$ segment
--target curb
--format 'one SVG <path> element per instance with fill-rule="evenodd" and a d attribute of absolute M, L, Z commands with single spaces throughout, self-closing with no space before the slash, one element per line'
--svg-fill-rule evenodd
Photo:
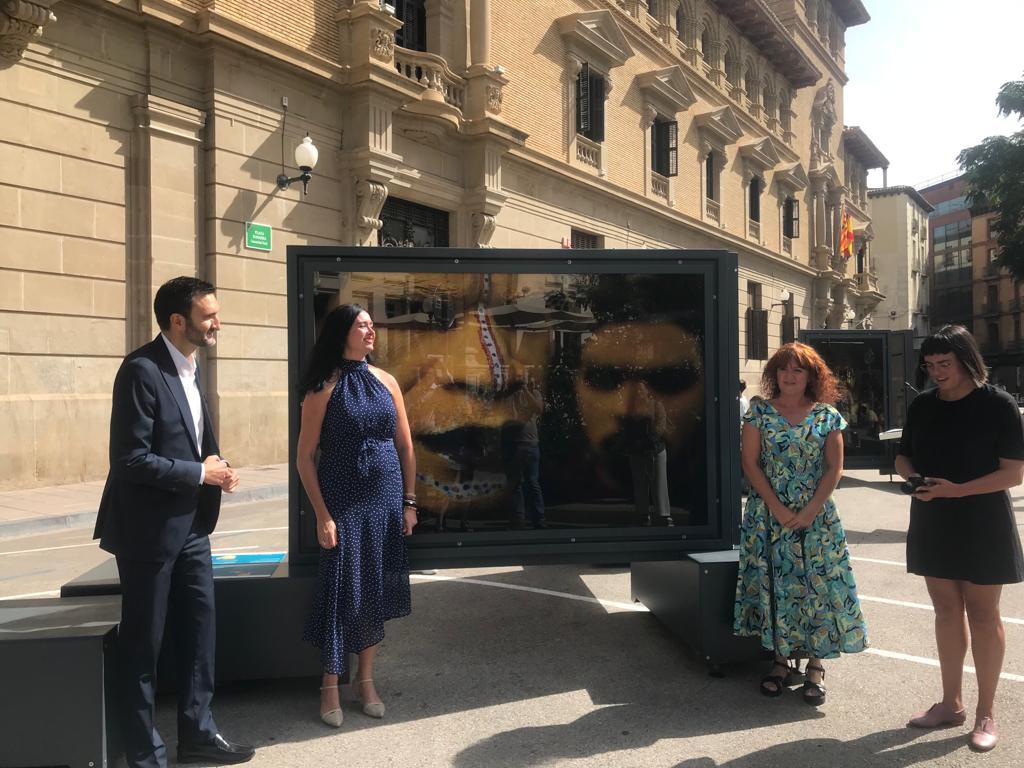
<path fill-rule="evenodd" d="M 8 522 L 0 522 L 0 540 L 19 538 L 49 531 L 73 529 L 94 525 L 96 518 L 96 508 L 83 511 L 68 513 L 45 517 L 20 519 Z M 288 497 L 288 483 L 280 483 L 240 491 L 233 494 L 223 494 L 222 507 Z"/>

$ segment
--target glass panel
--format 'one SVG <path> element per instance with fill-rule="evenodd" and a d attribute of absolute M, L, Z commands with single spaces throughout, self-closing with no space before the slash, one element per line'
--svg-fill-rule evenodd
<path fill-rule="evenodd" d="M 884 455 L 884 446 L 878 438 L 880 432 L 888 428 L 885 423 L 885 355 L 884 340 L 880 337 L 846 341 L 830 341 L 813 339 L 808 342 L 820 353 L 837 377 L 845 392 L 843 398 L 835 405 L 849 425 L 843 433 L 845 455 L 851 458 Z"/>
<path fill-rule="evenodd" d="M 707 446 L 705 404 L 705 334 L 704 277 L 691 274 L 571 274 L 319 272 L 314 279 L 316 323 L 340 303 L 358 301 L 372 314 L 377 332 L 373 363 L 395 376 L 402 390 L 416 450 L 421 535 L 448 528 L 494 531 L 533 526 L 572 529 L 707 524 Z"/>

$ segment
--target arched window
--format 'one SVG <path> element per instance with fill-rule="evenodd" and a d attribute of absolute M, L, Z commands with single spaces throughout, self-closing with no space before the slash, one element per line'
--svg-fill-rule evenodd
<path fill-rule="evenodd" d="M 705 62 L 708 62 L 708 57 L 710 53 L 711 41 L 710 31 L 705 27 L 700 34 L 700 50 L 702 58 Z"/>
<path fill-rule="evenodd" d="M 735 59 L 734 55 L 730 49 L 727 49 L 724 57 L 724 64 L 726 79 L 731 85 L 736 86 L 739 74 L 735 65 Z"/>
<path fill-rule="evenodd" d="M 774 117 L 776 112 L 776 106 L 774 89 L 769 79 L 764 79 L 762 86 L 762 104 L 764 108 L 766 116 L 770 117 Z"/>
<path fill-rule="evenodd" d="M 744 69 L 744 85 L 745 93 L 750 102 L 754 103 L 758 103 L 758 77 L 752 61 L 748 61 Z"/>

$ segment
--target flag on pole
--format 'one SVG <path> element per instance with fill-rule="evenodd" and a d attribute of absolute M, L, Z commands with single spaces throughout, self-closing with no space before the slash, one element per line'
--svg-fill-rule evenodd
<path fill-rule="evenodd" d="M 848 259 L 853 256 L 854 244 L 854 235 L 852 219 L 844 206 L 842 210 L 841 221 L 840 246 L 840 253 L 844 259 Z"/>

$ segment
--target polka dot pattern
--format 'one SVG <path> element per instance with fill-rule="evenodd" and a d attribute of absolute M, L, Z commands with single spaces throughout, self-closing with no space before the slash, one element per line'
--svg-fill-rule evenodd
<path fill-rule="evenodd" d="M 380 642 L 384 636 L 384 621 L 411 613 L 408 555 L 402 528 L 402 476 L 394 441 L 397 416 L 391 394 L 364 362 L 346 362 L 329 399 L 320 434 L 321 456 L 318 471 L 321 494 L 338 530 L 338 544 L 334 549 L 321 551 L 312 609 L 305 626 L 304 639 L 321 649 L 322 667 L 327 674 L 344 674 L 346 654 L 359 652 Z"/>

